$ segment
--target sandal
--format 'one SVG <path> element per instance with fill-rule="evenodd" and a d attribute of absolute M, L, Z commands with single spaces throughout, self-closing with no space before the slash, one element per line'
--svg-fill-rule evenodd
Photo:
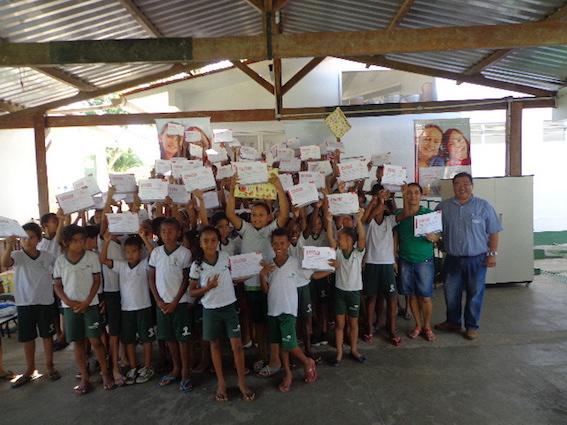
<path fill-rule="evenodd" d="M 249 391 L 245 393 L 242 393 L 242 395 L 241 399 L 244 401 L 250 402 L 255 400 L 255 394 L 253 391 Z"/>
<path fill-rule="evenodd" d="M 53 370 L 52 372 L 47 375 L 48 379 L 52 381 L 56 381 L 60 379 L 61 377 L 60 373 L 56 370 Z"/>
<path fill-rule="evenodd" d="M 193 386 L 190 378 L 186 378 L 188 379 L 182 379 L 179 386 L 179 390 L 184 393 L 187 393 L 193 390 Z"/>
<path fill-rule="evenodd" d="M 161 387 L 169 385 L 173 383 L 177 383 L 179 380 L 179 378 L 171 375 L 165 375 L 160 378 L 159 385 Z"/>
<path fill-rule="evenodd" d="M 273 368 L 268 365 L 265 365 L 262 369 L 257 372 L 257 376 L 265 378 L 271 377 L 275 375 L 281 371 L 281 367 L 277 368 Z"/>
<path fill-rule="evenodd" d="M 420 328 L 416 327 L 407 335 L 410 339 L 414 339 L 418 337 L 422 332 L 422 331 Z"/>
<path fill-rule="evenodd" d="M 12 388 L 15 389 L 20 387 L 23 386 L 28 383 L 32 380 L 32 376 L 26 375 L 22 375 L 14 381 L 11 385 Z"/>
<path fill-rule="evenodd" d="M 392 335 L 391 337 L 390 335 L 390 341 L 395 347 L 399 347 L 401 345 L 402 341 L 400 337 L 396 335 Z"/>
<path fill-rule="evenodd" d="M 431 328 L 425 328 L 422 333 L 422 334 L 427 341 L 432 342 L 436 340 L 437 338 L 433 331 L 432 332 Z"/>
<path fill-rule="evenodd" d="M 76 386 L 73 388 L 74 392 L 78 395 L 83 395 L 87 394 L 90 390 L 90 385 L 87 383 L 83 384 L 80 384 Z"/>
<path fill-rule="evenodd" d="M 364 342 L 369 343 L 369 344 L 373 343 L 373 335 L 371 334 L 364 334 L 362 338 Z"/>
<path fill-rule="evenodd" d="M 215 400 L 218 402 L 224 402 L 228 401 L 228 397 L 227 394 L 223 393 L 216 393 L 215 396 Z"/>
<path fill-rule="evenodd" d="M 314 383 L 317 379 L 318 376 L 317 375 L 316 365 L 312 365 L 314 366 L 309 368 L 305 371 L 305 375 L 304 380 L 307 384 Z"/>
<path fill-rule="evenodd" d="M 105 379 L 103 375 L 102 380 L 103 378 L 103 386 L 104 390 L 109 391 L 113 390 L 117 387 L 115 383 L 114 379 Z"/>
<path fill-rule="evenodd" d="M 118 374 L 113 376 L 114 382 L 114 384 L 118 387 L 124 386 L 126 382 L 125 378 L 122 374 Z"/>
<path fill-rule="evenodd" d="M 257 360 L 253 365 L 253 369 L 256 374 L 266 366 L 266 362 L 263 360 Z"/>
<path fill-rule="evenodd" d="M 366 360 L 367 360 L 365 356 L 361 354 L 358 356 L 357 356 L 352 353 L 350 353 L 350 358 L 361 364 L 366 362 Z"/>

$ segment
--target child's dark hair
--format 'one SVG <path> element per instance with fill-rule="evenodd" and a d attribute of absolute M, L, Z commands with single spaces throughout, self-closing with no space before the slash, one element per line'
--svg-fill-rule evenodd
<path fill-rule="evenodd" d="M 223 220 L 228 220 L 228 219 L 225 212 L 223 211 L 219 211 L 215 213 L 214 213 L 211 219 L 212 224 L 213 226 L 217 226 L 220 221 Z"/>
<path fill-rule="evenodd" d="M 138 235 L 132 235 L 127 238 L 124 242 L 124 246 L 135 246 L 139 249 L 141 250 L 143 246 L 143 242 L 140 236 Z"/>
<path fill-rule="evenodd" d="M 353 242 L 354 243 L 357 239 L 357 234 L 354 228 L 343 228 L 338 232 L 339 236 L 340 234 L 344 234 L 351 238 Z"/>
<path fill-rule="evenodd" d="M 286 228 L 277 228 L 272 232 L 271 239 L 273 242 L 274 237 L 283 236 L 285 236 L 289 241 L 289 238 L 288 233 Z"/>
<path fill-rule="evenodd" d="M 169 218 L 165 218 L 160 224 L 159 228 L 160 230 L 160 232 L 164 225 L 165 226 L 169 225 L 175 227 L 177 231 L 183 230 L 182 229 L 181 225 L 177 219 L 170 217 Z"/>
<path fill-rule="evenodd" d="M 421 186 L 421 185 L 416 182 L 411 183 L 407 184 L 407 186 L 408 188 L 414 186 L 418 188 L 421 194 L 423 194 L 423 190 Z"/>
<path fill-rule="evenodd" d="M 62 235 L 62 240 L 64 244 L 69 244 L 75 235 L 79 234 L 85 236 L 86 238 L 87 234 L 87 233 L 86 229 L 82 227 L 75 224 L 71 224 L 71 225 L 66 226 L 63 228 Z"/>
<path fill-rule="evenodd" d="M 42 216 L 41 215 L 40 222 L 41 226 L 45 226 L 51 219 L 55 219 L 58 220 L 57 214 L 49 212 L 51 213 L 47 213 Z"/>
<path fill-rule="evenodd" d="M 160 217 L 157 217 L 151 220 L 151 224 L 152 232 L 157 235 L 159 235 L 160 231 L 160 227 L 163 221 L 166 220 L 166 217 L 162 217 L 164 216 Z"/>
<path fill-rule="evenodd" d="M 84 228 L 85 232 L 86 238 L 91 239 L 96 239 L 99 235 L 100 231 L 100 227 L 97 225 L 89 225 Z"/>
<path fill-rule="evenodd" d="M 25 224 L 21 227 L 26 231 L 31 231 L 36 236 L 38 240 L 42 240 L 42 230 L 40 226 L 36 223 L 32 222 L 30 222 Z"/>
<path fill-rule="evenodd" d="M 214 233 L 217 237 L 220 243 L 221 237 L 220 232 L 216 227 L 212 226 L 205 226 L 205 227 L 201 229 L 199 237 L 200 238 L 203 234 L 208 233 Z"/>
<path fill-rule="evenodd" d="M 263 208 L 266 212 L 267 216 L 271 214 L 271 209 L 269 205 L 267 203 L 263 202 L 256 202 L 252 205 L 252 209 L 256 207 L 258 207 Z"/>

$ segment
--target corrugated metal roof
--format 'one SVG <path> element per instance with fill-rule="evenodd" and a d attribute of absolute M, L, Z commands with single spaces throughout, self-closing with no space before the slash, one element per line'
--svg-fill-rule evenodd
<path fill-rule="evenodd" d="M 387 58 L 396 61 L 454 72 L 461 73 L 467 69 L 472 64 L 476 63 L 491 52 L 491 50 L 485 49 L 479 49 L 477 50 L 465 50 L 455 51 L 433 52 L 416 53 L 390 54 L 386 55 Z"/>
<path fill-rule="evenodd" d="M 174 0 L 170 1 L 156 0 L 137 0 L 136 3 L 142 11 L 160 30 L 166 37 L 211 37 L 235 35 L 256 35 L 262 32 L 261 14 L 245 1 L 239 0 Z"/>
<path fill-rule="evenodd" d="M 106 87 L 121 82 L 163 71 L 171 67 L 171 64 L 130 64 L 118 65 L 97 64 L 85 66 L 85 65 L 65 67 L 65 70 L 99 87 Z"/>

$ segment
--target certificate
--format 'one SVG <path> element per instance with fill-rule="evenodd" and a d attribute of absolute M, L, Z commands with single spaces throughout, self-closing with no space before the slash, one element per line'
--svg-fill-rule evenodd
<path fill-rule="evenodd" d="M 185 141 L 190 142 L 197 142 L 201 141 L 202 137 L 202 135 L 199 131 L 193 130 L 187 130 L 189 131 L 185 131 Z"/>
<path fill-rule="evenodd" d="M 239 255 L 231 256 L 229 258 L 230 270 L 232 279 L 239 280 L 253 276 L 258 275 L 262 268 L 261 263 L 263 259 L 262 254 L 258 253 L 248 253 Z"/>
<path fill-rule="evenodd" d="M 244 160 L 256 160 L 260 158 L 258 151 L 254 148 L 247 146 L 242 146 L 240 149 L 240 158 Z"/>
<path fill-rule="evenodd" d="M 414 236 L 422 236 L 431 233 L 438 233 L 442 231 L 442 211 L 435 211 L 431 213 L 414 216 Z"/>
<path fill-rule="evenodd" d="M 205 191 L 216 187 L 216 182 L 211 168 L 205 167 L 199 167 L 201 168 L 196 168 L 184 173 L 182 177 L 187 191 L 192 192 L 197 189 Z"/>
<path fill-rule="evenodd" d="M 371 160 L 373 164 L 374 165 L 378 166 L 390 163 L 391 161 L 391 152 L 386 152 L 388 153 L 379 154 L 375 154 L 371 155 Z"/>
<path fill-rule="evenodd" d="M 255 162 L 236 162 L 235 165 L 237 169 L 239 183 L 244 185 L 260 183 L 266 183 L 268 180 L 268 175 L 267 166 L 265 163 Z"/>
<path fill-rule="evenodd" d="M 332 249 L 328 247 L 321 247 L 305 246 L 303 249 L 303 253 L 302 268 L 306 269 L 311 270 L 334 271 L 334 268 L 329 264 L 329 260 L 333 260 L 336 259 L 336 250 Z"/>
<path fill-rule="evenodd" d="M 288 148 L 293 149 L 299 149 L 300 147 L 300 142 L 299 138 L 295 137 L 292 138 L 287 140 L 287 142 L 285 143 Z"/>
<path fill-rule="evenodd" d="M 319 160 L 321 157 L 320 147 L 317 145 L 310 145 L 308 146 L 302 146 L 298 149 L 300 149 L 300 159 L 303 161 L 312 160 L 310 159 Z"/>
<path fill-rule="evenodd" d="M 169 122 L 167 125 L 167 129 L 166 134 L 168 135 L 179 136 L 183 136 L 184 132 L 184 128 L 183 125 Z"/>
<path fill-rule="evenodd" d="M 216 180 L 218 181 L 224 179 L 232 177 L 234 175 L 234 171 L 232 166 L 233 165 L 229 164 L 227 165 L 221 166 L 217 168 Z"/>
<path fill-rule="evenodd" d="M 283 190 L 287 192 L 294 184 L 292 175 L 288 174 L 280 174 L 279 177 L 281 183 L 283 188 Z"/>
<path fill-rule="evenodd" d="M 341 193 L 337 194 L 332 194 L 327 196 L 328 201 L 330 210 L 333 215 L 349 215 L 358 213 L 359 209 L 359 202 L 358 197 L 356 193 Z"/>
<path fill-rule="evenodd" d="M 190 156 L 192 156 L 198 158 L 203 158 L 203 147 L 199 145 L 194 143 L 190 143 L 189 146 L 189 150 Z"/>
<path fill-rule="evenodd" d="M 184 159 L 184 161 L 177 161 L 172 163 L 172 173 L 173 177 L 178 178 L 182 177 L 184 173 L 186 173 L 194 169 L 203 167 L 203 163 L 202 160 L 190 160 Z"/>
<path fill-rule="evenodd" d="M 95 195 L 101 193 L 101 191 L 95 179 L 92 175 L 88 175 L 73 183 L 73 187 L 74 189 L 78 189 L 83 187 L 87 187 L 88 188 L 91 195 Z"/>
<path fill-rule="evenodd" d="M 0 238 L 5 238 L 13 236 L 24 238 L 28 237 L 26 232 L 20 225 L 17 221 L 9 218 L 4 217 L 0 217 Z"/>
<path fill-rule="evenodd" d="M 327 153 L 332 152 L 336 152 L 334 151 L 339 150 L 339 152 L 343 153 L 345 152 L 345 148 L 343 143 L 339 141 L 333 140 L 327 140 L 325 143 Z"/>
<path fill-rule="evenodd" d="M 291 187 L 288 191 L 291 199 L 292 205 L 300 207 L 314 203 L 318 202 L 319 198 L 316 186 L 310 183 L 303 183 Z"/>
<path fill-rule="evenodd" d="M 358 160 L 350 161 L 345 163 L 341 163 L 337 165 L 339 172 L 339 180 L 345 182 L 368 178 L 368 170 L 367 165 L 362 162 Z"/>
<path fill-rule="evenodd" d="M 173 184 L 168 184 L 168 195 L 172 200 L 176 204 L 184 205 L 188 203 L 190 199 L 190 193 L 186 191 L 185 185 Z"/>
<path fill-rule="evenodd" d="M 144 180 L 140 180 L 138 187 L 139 187 L 138 194 L 140 199 L 144 202 L 163 201 L 168 194 L 168 183 L 159 179 L 146 179 Z"/>
<path fill-rule="evenodd" d="M 299 172 L 299 184 L 306 183 L 310 183 L 315 185 L 317 189 L 325 188 L 325 175 L 321 172 L 305 171 L 303 172 Z"/>
<path fill-rule="evenodd" d="M 138 234 L 140 226 L 139 221 L 139 217 L 137 213 L 125 212 L 117 214 L 108 213 L 106 214 L 108 221 L 108 229 L 111 234 Z"/>
<path fill-rule="evenodd" d="M 262 184 L 256 184 L 244 185 L 238 184 L 235 188 L 234 196 L 237 198 L 262 199 L 277 200 L 277 192 L 274 185 L 270 183 L 264 183 Z M 278 175 L 278 169 L 272 169 L 269 171 L 269 175 Z"/>
<path fill-rule="evenodd" d="M 284 172 L 299 172 L 301 169 L 301 161 L 300 159 L 292 158 L 293 159 L 288 159 L 280 160 L 279 163 L 279 171 L 283 173 Z"/>
<path fill-rule="evenodd" d="M 217 143 L 229 143 L 233 141 L 233 135 L 231 130 L 221 130 L 219 131 L 215 131 L 214 134 L 214 141 Z"/>
<path fill-rule="evenodd" d="M 351 128 L 351 126 L 341 109 L 338 106 L 334 111 L 325 118 L 325 122 L 335 137 L 342 138 Z"/>
<path fill-rule="evenodd" d="M 169 160 L 156 159 L 155 162 L 154 169 L 156 174 L 159 175 L 165 175 L 171 172 L 172 170 L 172 162 Z"/>
<path fill-rule="evenodd" d="M 211 191 L 205 192 L 203 194 L 203 198 L 205 206 L 205 209 L 214 209 L 220 207 L 220 205 L 218 197 L 218 192 L 215 190 Z"/>
<path fill-rule="evenodd" d="M 94 205 L 94 200 L 87 187 L 84 187 L 77 189 L 60 194 L 55 196 L 59 205 L 63 210 L 64 214 L 71 214 L 71 213 L 92 208 Z"/>
<path fill-rule="evenodd" d="M 135 175 L 133 174 L 109 174 L 110 184 L 115 187 L 117 193 L 134 193 L 137 191 Z"/>
<path fill-rule="evenodd" d="M 383 165 L 383 175 L 381 181 L 382 185 L 387 185 L 402 186 L 407 180 L 407 175 L 406 168 L 401 166 L 391 165 Z"/>
<path fill-rule="evenodd" d="M 207 159 L 212 163 L 217 163 L 225 161 L 229 160 L 228 159 L 228 155 L 226 150 L 221 146 L 215 146 L 215 148 L 213 149 L 208 149 L 205 151 L 207 155 Z"/>
<path fill-rule="evenodd" d="M 290 149 L 286 147 L 277 147 L 276 150 L 276 156 L 279 161 L 292 159 L 295 157 L 295 153 L 293 149 Z"/>
<path fill-rule="evenodd" d="M 307 162 L 308 171 L 315 171 L 324 172 L 325 176 L 328 176 L 333 174 L 333 170 L 330 162 L 328 161 L 309 161 L 311 162 Z"/>

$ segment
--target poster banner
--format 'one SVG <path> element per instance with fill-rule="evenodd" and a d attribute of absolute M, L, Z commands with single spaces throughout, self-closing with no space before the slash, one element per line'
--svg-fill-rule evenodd
<path fill-rule="evenodd" d="M 188 159 L 192 159 L 189 146 L 191 144 L 201 147 L 203 151 L 212 147 L 213 133 L 209 117 L 203 118 L 165 119 L 156 119 L 155 122 L 157 130 L 160 150 L 160 159 L 169 160 L 175 157 L 184 157 Z"/>
<path fill-rule="evenodd" d="M 416 180 L 422 186 L 425 196 L 440 196 L 440 179 L 449 179 L 461 171 L 471 173 L 470 124 L 468 117 L 457 119 L 423 120 L 414 120 L 415 153 L 416 163 Z"/>

